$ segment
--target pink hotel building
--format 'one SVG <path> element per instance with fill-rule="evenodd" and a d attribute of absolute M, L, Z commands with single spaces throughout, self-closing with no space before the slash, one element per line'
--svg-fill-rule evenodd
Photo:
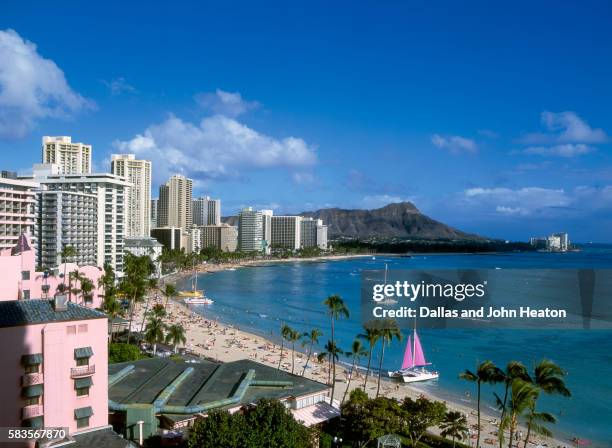
<path fill-rule="evenodd" d="M 97 287 L 93 292 L 93 300 L 84 302 L 80 295 L 73 295 L 71 303 L 62 295 L 55 297 L 58 284 L 62 282 L 63 265 L 59 269 L 57 275 L 50 277 L 35 271 L 34 251 L 30 249 L 28 238 L 22 234 L 16 248 L 0 250 L 0 361 L 3 367 L 0 373 L 0 427 L 68 427 L 70 440 L 56 441 L 59 445 L 74 448 L 98 446 L 130 446 L 129 442 L 122 439 L 108 425 L 108 357 L 107 352 L 108 322 L 106 314 L 94 309 L 102 300 Z M 78 267 L 79 272 L 87 276 L 96 285 L 102 271 L 95 267 Z M 67 265 L 67 272 L 77 269 L 76 265 Z M 32 442 L 24 445 L 33 446 Z"/>

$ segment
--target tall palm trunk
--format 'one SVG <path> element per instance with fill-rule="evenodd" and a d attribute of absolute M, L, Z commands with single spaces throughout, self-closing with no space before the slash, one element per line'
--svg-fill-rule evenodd
<path fill-rule="evenodd" d="M 292 342 L 292 369 L 291 373 L 294 374 L 295 360 L 295 342 Z"/>
<path fill-rule="evenodd" d="M 478 380 L 477 385 L 477 439 L 476 448 L 479 448 L 481 428 L 480 408 L 481 390 L 481 382 L 482 381 Z"/>
<path fill-rule="evenodd" d="M 382 341 L 382 345 L 381 356 L 379 364 L 378 381 L 376 394 L 376 398 L 378 398 L 379 394 L 381 378 L 382 370 L 382 366 L 384 357 L 385 349 L 385 339 L 383 336 Z"/>
<path fill-rule="evenodd" d="M 281 335 L 281 347 L 280 352 L 279 361 L 278 365 L 277 370 L 280 370 L 281 365 L 283 356 L 284 342 L 284 340 Z"/>
<path fill-rule="evenodd" d="M 366 373 L 363 388 L 364 392 L 366 392 L 367 382 L 370 371 L 372 354 L 373 352 L 373 348 L 372 344 L 370 344 L 369 349 L 368 360 Z"/>
<path fill-rule="evenodd" d="M 334 351 L 331 355 L 331 359 L 333 372 L 332 377 L 332 387 L 331 394 L 330 405 L 333 406 L 333 402 L 335 390 L 336 376 L 336 356 L 335 352 L 336 346 L 335 348 L 334 331 L 334 319 L 332 313 L 331 322 L 331 333 L 332 347 Z"/>
<path fill-rule="evenodd" d="M 144 311 L 140 329 L 141 334 L 143 332 L 144 326 L 145 321 L 148 310 L 150 298 L 148 296 L 145 305 L 145 309 Z"/>
<path fill-rule="evenodd" d="M 525 441 L 524 446 L 524 448 L 527 448 L 528 443 L 531 431 L 532 425 L 532 421 L 533 415 L 535 412 L 535 405 L 534 405 L 531 410 L 531 416 L 529 419 L 527 426 L 527 432 Z M 517 440 L 517 444 L 518 446 L 518 442 Z"/>
<path fill-rule="evenodd" d="M 132 332 L 132 325 L 134 314 L 136 303 L 136 294 L 135 294 L 132 301 L 130 308 L 130 315 L 128 332 L 127 341 L 128 345 L 130 343 L 130 339 Z"/>
<path fill-rule="evenodd" d="M 513 441 L 513 437 L 515 432 L 516 422 L 516 416 L 513 412 L 510 428 L 510 432 L 509 443 L 508 447 L 511 448 L 512 448 Z"/>
<path fill-rule="evenodd" d="M 357 357 L 358 356 L 354 356 L 350 372 L 350 374 L 348 382 L 347 387 L 344 394 L 342 399 L 341 404 L 343 404 L 346 398 L 348 391 L 349 391 L 356 363 Z"/>
<path fill-rule="evenodd" d="M 311 341 L 310 343 L 306 362 L 303 368 L 303 370 L 301 376 L 304 376 L 312 353 L 313 346 L 313 342 Z"/>
<path fill-rule="evenodd" d="M 499 448 L 502 448 L 503 440 L 503 438 L 502 423 L 506 413 L 506 407 L 509 388 L 510 383 L 507 379 L 506 383 L 503 403 L 498 432 Z"/>

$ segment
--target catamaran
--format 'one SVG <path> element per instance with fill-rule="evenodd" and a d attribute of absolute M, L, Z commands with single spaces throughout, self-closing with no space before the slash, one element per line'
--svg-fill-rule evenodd
<path fill-rule="evenodd" d="M 439 373 L 435 371 L 429 371 L 424 367 L 431 364 L 426 361 L 422 347 L 416 329 L 416 322 L 413 335 L 409 336 L 407 342 L 401 369 L 393 372 L 388 372 L 389 377 L 396 378 L 401 378 L 405 383 L 409 383 L 429 380 L 439 378 Z"/>
<path fill-rule="evenodd" d="M 194 262 L 194 274 L 192 278 L 192 287 L 191 291 L 182 291 L 178 293 L 180 297 L 184 298 L 184 303 L 189 304 L 211 304 L 215 302 L 213 300 L 205 296 L 202 290 L 197 290 L 197 271 L 195 268 L 195 260 Z"/>

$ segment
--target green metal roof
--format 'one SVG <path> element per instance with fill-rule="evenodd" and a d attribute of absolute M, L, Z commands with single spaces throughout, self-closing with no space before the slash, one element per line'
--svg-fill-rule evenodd
<path fill-rule="evenodd" d="M 40 352 L 36 354 L 31 354 L 23 355 L 21 359 L 21 361 L 22 365 L 26 366 L 37 365 L 41 364 L 43 360 L 43 356 Z"/>
<path fill-rule="evenodd" d="M 134 367 L 131 372 L 115 383 L 109 386 L 109 400 L 123 404 L 152 404 L 169 385 L 190 367 L 193 369 L 188 378 L 172 390 L 167 402 L 167 406 L 192 406 L 224 400 L 233 396 L 236 390 L 249 371 L 254 370 L 254 380 L 252 385 L 247 388 L 238 405 L 255 402 L 262 398 L 273 399 L 282 399 L 291 396 L 298 396 L 325 391 L 330 388 L 324 384 L 296 375 L 291 374 L 250 360 L 243 360 L 221 364 L 201 359 L 199 363 L 187 363 L 164 358 L 152 358 L 109 365 L 109 376 L 118 373 L 130 365 Z M 268 381 L 277 385 L 283 383 L 285 387 L 265 387 Z M 184 419 L 185 415 L 178 416 L 164 413 L 167 418 L 173 419 L 177 418 Z"/>
<path fill-rule="evenodd" d="M 74 410 L 74 415 L 75 419 L 77 419 L 89 417 L 93 415 L 93 411 L 91 406 L 80 408 Z"/>
<path fill-rule="evenodd" d="M 91 347 L 87 346 L 88 347 L 83 347 L 74 349 L 74 359 L 91 358 L 89 357 L 93 356 L 93 351 Z"/>
<path fill-rule="evenodd" d="M 104 313 L 72 303 L 67 303 L 67 309 L 62 311 L 55 311 L 53 305 L 52 301 L 48 300 L 31 299 L 29 300 L 13 300 L 0 302 L 0 328 L 52 322 L 106 318 L 108 318 Z"/>
<path fill-rule="evenodd" d="M 43 385 L 41 384 L 37 384 L 39 385 L 35 385 L 24 387 L 22 390 L 22 396 L 26 398 L 30 398 L 37 397 L 43 394 Z"/>
<path fill-rule="evenodd" d="M 93 382 L 91 377 L 83 377 L 85 378 L 81 378 L 75 379 L 75 389 L 78 389 L 92 386 Z"/>

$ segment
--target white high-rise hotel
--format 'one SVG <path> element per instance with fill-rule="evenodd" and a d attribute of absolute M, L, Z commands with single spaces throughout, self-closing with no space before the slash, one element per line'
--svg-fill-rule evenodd
<path fill-rule="evenodd" d="M 150 237 L 151 211 L 151 162 L 144 160 L 137 160 L 134 154 L 114 154 L 111 158 L 111 172 L 116 175 L 124 177 L 133 186 L 127 191 L 126 230 L 126 237 Z"/>
<path fill-rule="evenodd" d="M 238 240 L 238 247 L 241 251 L 245 252 L 262 251 L 263 229 L 262 212 L 254 210 L 250 207 L 242 209 L 239 213 Z"/>
<path fill-rule="evenodd" d="M 0 249 L 13 248 L 22 232 L 33 236 L 35 223 L 35 194 L 34 190 L 38 187 L 37 183 L 21 180 L 6 178 L 0 178 Z"/>
<path fill-rule="evenodd" d="M 80 143 L 73 143 L 70 136 L 44 136 L 42 139 L 42 163 L 47 164 L 54 164 L 59 166 L 59 174 L 72 174 L 91 173 L 92 149 L 91 145 Z"/>

